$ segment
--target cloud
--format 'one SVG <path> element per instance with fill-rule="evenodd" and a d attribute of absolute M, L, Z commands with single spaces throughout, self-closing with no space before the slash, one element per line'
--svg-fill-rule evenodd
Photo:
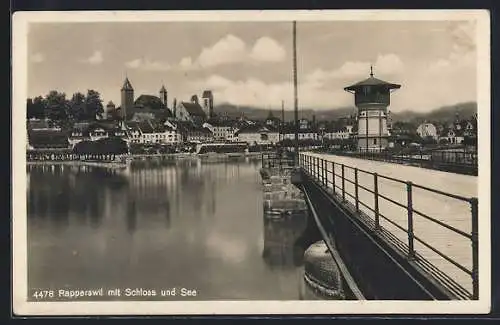
<path fill-rule="evenodd" d="M 240 62 L 243 57 L 247 56 L 246 47 L 245 43 L 239 38 L 229 34 L 224 37 L 210 47 L 205 48 L 204 47 L 197 60 L 197 63 L 202 67 L 207 67 L 230 63 Z"/>
<path fill-rule="evenodd" d="M 133 69 L 143 70 L 148 71 L 166 71 L 171 69 L 171 67 L 168 63 L 161 61 L 155 61 L 147 59 L 142 58 L 138 58 L 127 62 L 125 63 L 126 67 Z"/>
<path fill-rule="evenodd" d="M 183 68 L 187 69 L 192 67 L 193 65 L 193 63 L 191 57 L 186 57 L 182 58 L 179 64 L 180 67 Z"/>
<path fill-rule="evenodd" d="M 34 63 L 40 63 L 44 61 L 45 61 L 45 57 L 42 53 L 38 52 L 30 56 L 30 61 Z"/>
<path fill-rule="evenodd" d="M 104 59 L 101 51 L 95 50 L 91 56 L 82 60 L 80 60 L 80 62 L 89 64 L 93 65 L 97 65 L 102 63 Z"/>
<path fill-rule="evenodd" d="M 375 62 L 352 61 L 348 61 L 342 64 L 339 68 L 331 70 L 326 70 L 318 68 L 304 77 L 306 83 L 309 87 L 321 89 L 328 85 L 337 85 L 342 88 L 342 83 L 347 84 L 351 82 L 358 81 L 368 77 L 370 72 L 370 67 L 372 64 L 375 77 L 379 77 L 382 79 L 402 74 L 405 70 L 404 62 L 395 54 L 384 54 L 378 56 Z"/>
<path fill-rule="evenodd" d="M 286 51 L 278 42 L 271 38 L 267 37 L 263 37 L 258 39 L 252 49 L 250 56 L 253 59 L 257 61 L 270 62 L 279 62 L 284 60 L 286 55 Z"/>
<path fill-rule="evenodd" d="M 286 50 L 275 40 L 268 37 L 260 37 L 251 48 L 248 48 L 244 41 L 232 34 L 228 34 L 212 45 L 204 48 L 196 59 L 189 57 L 182 58 L 178 67 L 185 70 L 192 69 L 200 69 L 213 67 L 221 65 L 240 63 L 279 62 L 284 60 L 286 56 Z"/>
<path fill-rule="evenodd" d="M 474 68 L 476 64 L 476 38 L 475 33 L 476 29 L 475 22 L 471 21 L 469 22 L 451 22 L 448 28 L 448 33 L 450 36 L 452 41 L 451 50 L 447 57 L 437 59 L 435 62 L 431 62 L 428 66 L 427 72 L 437 74 L 449 74 L 460 69 L 467 69 Z"/>
<path fill-rule="evenodd" d="M 205 79 L 196 81 L 192 83 L 192 89 L 212 89 L 216 102 L 220 103 L 225 102 L 240 105 L 244 105 L 262 107 L 276 107 L 280 106 L 283 99 L 287 108 L 291 108 L 293 100 L 293 87 L 290 81 L 286 81 L 273 83 L 268 83 L 256 78 L 250 78 L 243 80 L 231 80 L 219 75 L 213 75 Z M 302 107 L 334 107 L 352 104 L 349 94 L 345 94 L 342 87 L 327 89 L 308 80 L 304 80 L 298 84 L 299 96 L 299 105 Z"/>

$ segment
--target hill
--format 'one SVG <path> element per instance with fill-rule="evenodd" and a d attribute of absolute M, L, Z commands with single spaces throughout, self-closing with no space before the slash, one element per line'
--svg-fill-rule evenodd
<path fill-rule="evenodd" d="M 454 120 L 457 113 L 460 119 L 467 119 L 477 113 L 477 102 L 466 102 L 440 107 L 429 112 L 421 113 L 413 111 L 406 111 L 391 114 L 393 121 L 401 121 L 419 123 L 426 121 L 444 122 Z M 216 106 L 213 111 L 220 115 L 226 114 L 230 117 L 236 118 L 242 115 L 252 120 L 264 120 L 269 114 L 270 110 L 264 108 L 245 106 L 238 106 L 226 103 Z M 299 109 L 299 118 L 305 118 L 311 120 L 314 114 L 317 120 L 335 120 L 342 117 L 346 117 L 356 112 L 355 107 L 343 107 L 339 108 L 322 110 L 314 110 L 309 108 Z M 285 121 L 292 121 L 294 118 L 294 112 L 290 110 L 285 110 Z M 281 118 L 281 110 L 271 110 L 274 116 Z"/>

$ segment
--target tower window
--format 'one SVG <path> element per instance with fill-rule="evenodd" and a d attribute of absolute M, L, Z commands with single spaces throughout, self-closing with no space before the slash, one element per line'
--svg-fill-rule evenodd
<path fill-rule="evenodd" d="M 377 139 L 373 139 L 373 144 L 376 145 L 377 143 Z"/>

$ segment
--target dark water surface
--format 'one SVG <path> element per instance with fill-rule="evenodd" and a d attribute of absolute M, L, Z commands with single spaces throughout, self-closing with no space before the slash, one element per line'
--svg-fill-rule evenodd
<path fill-rule="evenodd" d="M 263 222 L 261 181 L 259 175 L 260 161 L 242 161 L 212 164 L 195 161 L 160 162 L 134 162 L 127 171 L 115 172 L 105 169 L 64 166 L 28 166 L 28 294 L 31 299 L 36 289 L 54 290 L 53 299 L 61 299 L 72 290 L 95 290 L 97 296 L 81 298 L 87 300 L 108 300 L 112 299 L 197 300 L 222 299 L 299 300 L 300 252 L 293 246 L 305 227 L 306 220 L 294 220 L 287 222 Z M 121 296 L 114 298 L 108 290 L 119 289 Z"/>

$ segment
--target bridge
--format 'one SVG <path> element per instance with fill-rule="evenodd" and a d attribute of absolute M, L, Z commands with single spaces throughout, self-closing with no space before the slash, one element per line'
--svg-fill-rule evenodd
<path fill-rule="evenodd" d="M 342 274 L 344 290 L 348 299 L 405 300 L 477 300 L 479 293 L 478 270 L 478 220 L 477 177 L 452 173 L 377 160 L 362 159 L 351 156 L 301 152 L 295 161 L 285 160 L 270 154 L 263 156 L 263 167 L 296 168 L 291 180 L 303 193 L 311 215 L 308 221 L 315 224 Z"/>

